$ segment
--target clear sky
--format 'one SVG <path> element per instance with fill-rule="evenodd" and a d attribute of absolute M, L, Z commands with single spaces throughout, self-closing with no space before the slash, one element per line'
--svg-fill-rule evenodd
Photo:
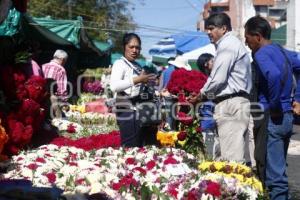
<path fill-rule="evenodd" d="M 196 31 L 196 25 L 199 15 L 203 8 L 203 4 L 207 1 L 205 0 L 143 0 L 144 3 L 138 0 L 132 0 L 133 5 L 135 5 L 135 9 L 132 12 L 133 18 L 139 27 L 135 33 L 139 34 L 142 40 L 142 54 L 147 57 L 149 57 L 148 51 L 150 47 L 164 37 L 184 31 Z"/>

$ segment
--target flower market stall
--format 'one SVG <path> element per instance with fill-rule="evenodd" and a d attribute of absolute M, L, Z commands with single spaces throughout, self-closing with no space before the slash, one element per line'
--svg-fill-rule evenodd
<path fill-rule="evenodd" d="M 80 91 L 80 97 L 64 111 L 65 117 L 60 119 L 56 118 L 52 120 L 51 127 L 60 134 L 50 142 L 36 148 L 30 147 L 31 139 L 40 133 L 38 128 L 44 118 L 43 116 L 44 80 L 36 77 L 26 78 L 16 70 L 6 77 L 13 77 L 13 81 L 5 78 L 1 81 L 12 81 L 18 84 L 8 83 L 13 89 L 2 89 L 6 97 L 19 102 L 8 111 L 9 115 L 1 115 L 0 136 L 0 152 L 5 153 L 0 158 L 7 157 L 6 167 L 0 175 L 0 196 L 18 199 L 22 195 L 33 194 L 32 199 L 42 195 L 44 199 L 56 199 L 60 198 L 71 199 L 175 199 L 191 200 L 196 199 L 227 199 L 252 200 L 264 198 L 262 186 L 249 167 L 237 163 L 206 161 L 205 148 L 201 131 L 193 110 L 186 107 L 187 97 L 193 94 L 203 86 L 207 77 L 197 71 L 180 70 L 173 74 L 168 88 L 171 93 L 178 96 L 178 105 L 177 119 L 179 123 L 178 130 L 171 132 L 160 130 L 157 135 L 160 145 L 140 148 L 126 148 L 120 147 L 120 137 L 115 116 L 108 107 L 111 95 L 108 89 L 107 78 L 108 73 L 104 70 L 94 69 L 84 73 L 78 87 Z M 23 192 L 17 193 L 13 190 L 17 188 Z"/>
<path fill-rule="evenodd" d="M 33 185 L 41 187 L 49 187 L 56 186 L 64 190 L 64 196 L 70 196 L 78 194 L 88 194 L 103 193 L 112 199 L 227 199 L 255 199 L 259 198 L 262 192 L 262 188 L 261 184 L 252 174 L 250 168 L 235 163 L 215 162 L 204 162 L 199 165 L 193 156 L 180 149 L 150 147 L 126 149 L 121 148 L 117 149 L 109 148 L 90 151 L 87 151 L 73 147 L 59 147 L 55 145 L 45 145 L 37 149 L 25 152 L 13 157 L 12 162 L 15 166 L 10 169 L 4 176 L 4 178 L 22 179 L 31 180 Z"/>

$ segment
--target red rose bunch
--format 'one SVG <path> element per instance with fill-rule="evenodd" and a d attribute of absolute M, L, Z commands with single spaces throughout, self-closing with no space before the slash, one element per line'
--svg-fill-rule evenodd
<path fill-rule="evenodd" d="M 185 94 L 185 96 L 189 96 L 191 94 L 197 94 L 204 85 L 206 83 L 207 77 L 206 75 L 197 70 L 194 70 L 188 71 L 184 69 L 179 69 L 174 71 L 173 72 L 169 82 L 167 86 L 168 91 L 172 94 L 177 95 L 181 93 Z"/>
<path fill-rule="evenodd" d="M 45 88 L 46 84 L 46 80 L 43 78 L 39 76 L 32 76 L 26 81 L 25 86 L 25 88 L 27 92 L 29 98 L 39 103 L 41 103 L 44 99 L 46 95 L 46 91 Z"/>
<path fill-rule="evenodd" d="M 80 138 L 81 139 L 73 140 L 68 138 L 62 137 L 55 138 L 50 144 L 54 144 L 58 146 L 72 146 L 78 148 L 85 149 L 83 150 L 89 151 L 93 149 L 97 149 L 111 147 L 120 147 L 121 143 L 120 138 L 120 132 L 118 131 L 112 131 L 111 133 L 105 134 L 92 135 L 92 136 Z"/>
<path fill-rule="evenodd" d="M 4 148 L 5 153 L 8 155 L 12 155 L 16 154 L 27 145 L 31 142 L 31 139 L 34 133 L 38 131 L 44 119 L 45 114 L 43 109 L 40 104 L 43 102 L 46 93 L 45 90 L 45 86 L 46 82 L 44 78 L 37 76 L 31 76 L 28 80 L 20 69 L 14 66 L 7 66 L 1 70 L 1 84 L 4 88 L 2 90 L 6 100 L 5 104 L 11 104 L 11 102 L 15 102 L 11 105 L 7 107 L 11 108 L 7 112 L 5 117 L 3 117 L 3 125 L 5 128 L 9 139 Z"/>

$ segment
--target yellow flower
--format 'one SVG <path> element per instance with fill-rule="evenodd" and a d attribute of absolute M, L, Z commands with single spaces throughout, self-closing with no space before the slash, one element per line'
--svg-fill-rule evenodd
<path fill-rule="evenodd" d="M 175 142 L 177 141 L 177 132 L 168 132 L 158 131 L 157 134 L 157 139 L 160 143 L 161 145 L 166 146 L 175 146 Z"/>
<path fill-rule="evenodd" d="M 184 146 L 186 144 L 186 140 L 182 141 L 178 141 L 178 143 L 179 145 Z"/>
<path fill-rule="evenodd" d="M 219 171 L 224 168 L 227 163 L 223 162 L 215 162 L 213 163 L 217 171 L 218 170 Z"/>
<path fill-rule="evenodd" d="M 77 111 L 81 113 L 85 113 L 86 112 L 85 108 L 85 105 L 70 105 L 69 108 L 70 106 L 70 110 L 74 112 Z"/>
<path fill-rule="evenodd" d="M 239 184 L 243 185 L 247 185 L 250 186 L 255 189 L 262 194 L 263 190 L 262 183 L 257 179 L 253 176 L 252 177 L 248 177 L 249 174 L 251 174 L 251 169 L 248 167 L 244 165 L 238 163 L 232 162 L 202 162 L 197 168 L 201 171 L 207 171 L 224 177 L 237 179 Z"/>

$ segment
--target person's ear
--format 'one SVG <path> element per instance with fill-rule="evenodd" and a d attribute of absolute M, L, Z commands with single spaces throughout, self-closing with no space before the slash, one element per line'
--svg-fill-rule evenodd
<path fill-rule="evenodd" d="M 221 28 L 221 29 L 224 35 L 227 31 L 228 33 L 228 29 L 227 26 L 223 25 Z"/>
<path fill-rule="evenodd" d="M 256 33 L 255 36 L 257 37 L 255 37 L 258 43 L 259 43 L 264 39 L 260 33 Z"/>

